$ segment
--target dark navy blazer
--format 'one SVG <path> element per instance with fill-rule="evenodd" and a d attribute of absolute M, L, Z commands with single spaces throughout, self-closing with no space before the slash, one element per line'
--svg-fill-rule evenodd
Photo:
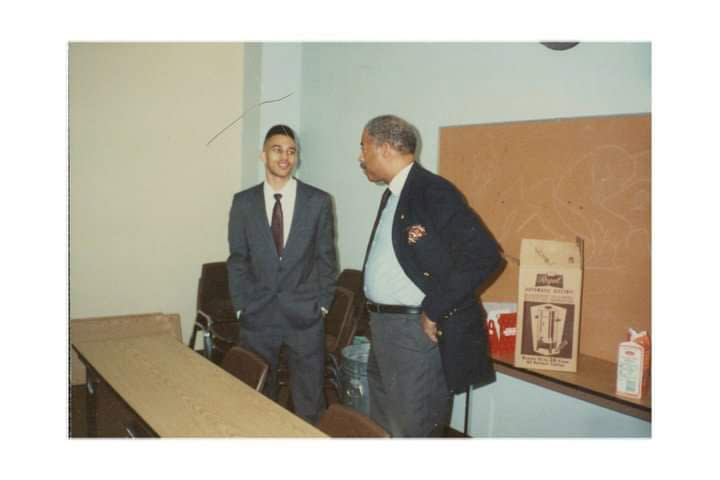
<path fill-rule="evenodd" d="M 446 380 L 451 391 L 462 392 L 470 385 L 488 384 L 495 380 L 494 368 L 490 357 L 482 307 L 475 301 L 475 290 L 489 278 L 502 264 L 498 245 L 455 187 L 444 178 L 414 164 L 409 173 L 399 199 L 393 223 L 392 241 L 396 256 L 405 273 L 426 294 L 422 306 L 426 315 L 435 322 L 442 333 L 438 338 Z"/>

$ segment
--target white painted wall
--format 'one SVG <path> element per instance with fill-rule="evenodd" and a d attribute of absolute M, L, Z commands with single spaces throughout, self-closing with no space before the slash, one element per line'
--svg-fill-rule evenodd
<path fill-rule="evenodd" d="M 241 184 L 242 131 L 232 128 L 207 147 L 207 142 L 242 111 L 243 99 L 243 46 L 239 44 L 78 44 L 70 44 L 69 57 L 70 313 L 71 318 L 161 311 L 181 314 L 183 336 L 188 339 L 195 316 L 197 285 L 201 264 L 227 258 L 227 221 L 232 195 Z"/>

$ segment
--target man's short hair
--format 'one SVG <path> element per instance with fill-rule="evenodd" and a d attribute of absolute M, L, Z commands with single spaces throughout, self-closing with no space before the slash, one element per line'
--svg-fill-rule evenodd
<path fill-rule="evenodd" d="M 264 144 L 270 138 L 275 135 L 283 135 L 289 137 L 295 142 L 295 135 L 292 129 L 285 125 L 279 124 L 270 128 L 266 134 L 264 141 Z"/>
<path fill-rule="evenodd" d="M 394 115 L 383 115 L 374 118 L 367 123 L 365 127 L 369 135 L 377 146 L 381 145 L 386 142 L 399 152 L 405 154 L 414 154 L 416 149 L 417 141 L 416 129 L 408 122 Z"/>

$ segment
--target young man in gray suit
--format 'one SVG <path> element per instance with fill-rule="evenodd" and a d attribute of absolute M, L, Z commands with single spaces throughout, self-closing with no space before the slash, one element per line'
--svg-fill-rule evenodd
<path fill-rule="evenodd" d="M 292 175 L 297 156 L 297 148 L 293 131 L 285 125 L 276 125 L 267 132 L 261 157 L 265 167 L 265 182 L 234 195 L 229 221 L 229 241 L 230 255 L 227 261 L 231 299 L 242 326 L 240 344 L 264 358 L 270 365 L 270 372 L 264 393 L 275 400 L 277 392 L 277 371 L 279 350 L 284 343 L 287 347 L 291 391 L 296 414 L 312 423 L 316 422 L 324 408 L 323 384 L 324 368 L 324 318 L 333 300 L 337 270 L 331 197 L 325 192 L 297 180 Z"/>

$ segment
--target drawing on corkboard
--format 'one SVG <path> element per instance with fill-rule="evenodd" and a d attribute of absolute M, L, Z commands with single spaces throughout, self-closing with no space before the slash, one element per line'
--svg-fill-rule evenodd
<path fill-rule="evenodd" d="M 505 252 L 508 263 L 506 270 L 482 296 L 485 301 L 517 301 L 518 258 L 521 238 L 531 238 L 574 242 L 576 237 L 584 239 L 584 269 L 580 349 L 581 353 L 615 362 L 618 344 L 624 340 L 628 327 L 650 331 L 650 219 L 651 197 L 650 162 L 650 114 L 447 127 L 440 129 L 440 173 L 451 181 L 463 192 L 472 208 L 480 215 Z"/>

